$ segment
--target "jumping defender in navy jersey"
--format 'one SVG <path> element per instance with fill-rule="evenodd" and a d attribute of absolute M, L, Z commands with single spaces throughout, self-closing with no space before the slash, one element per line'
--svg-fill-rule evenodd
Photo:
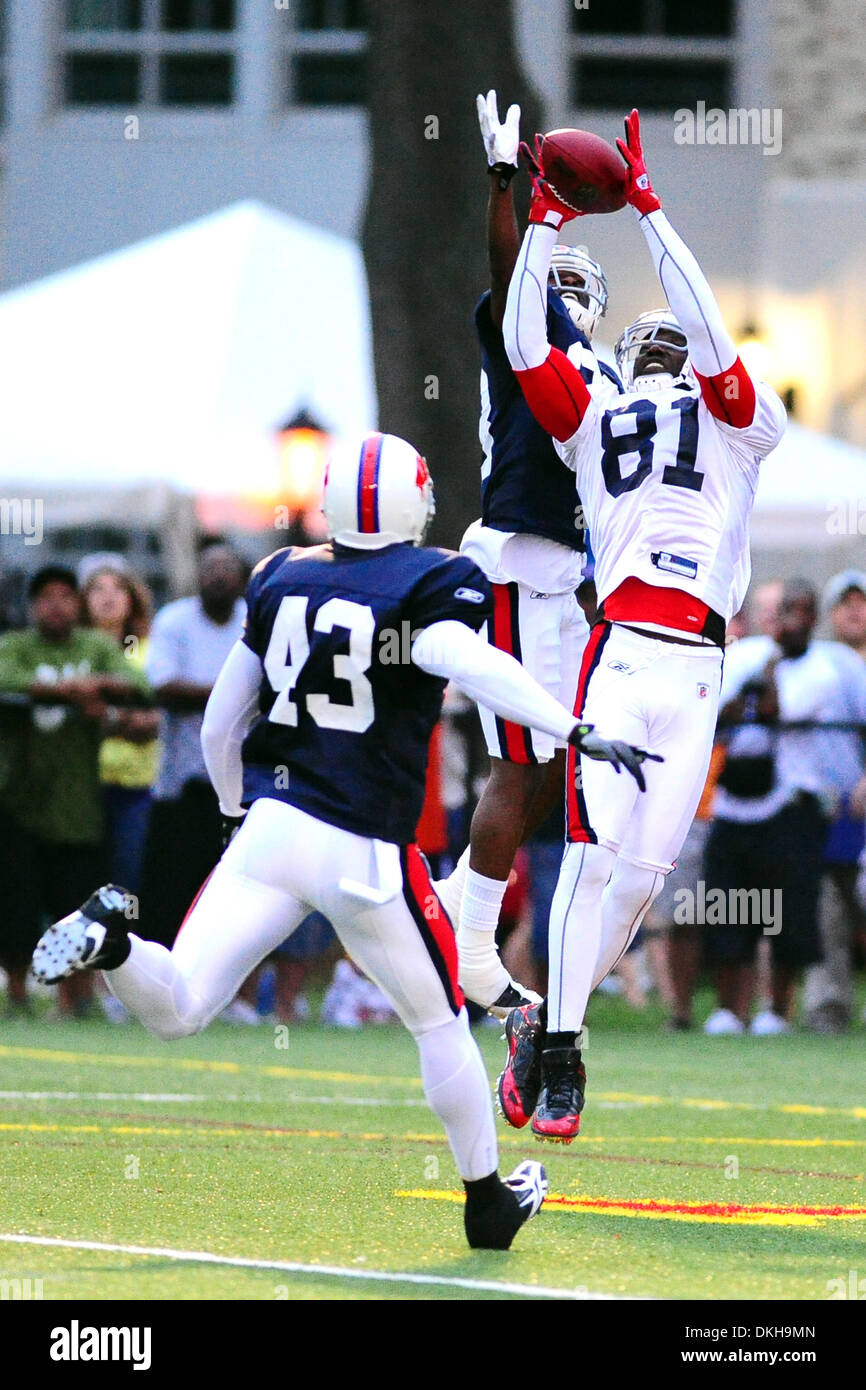
<path fill-rule="evenodd" d="M 572 474 L 557 455 L 551 438 L 531 414 L 507 356 L 502 329 L 508 287 L 520 244 L 511 180 L 517 169 L 520 109 L 513 105 L 500 125 L 495 91 L 476 99 L 489 173 L 488 235 L 491 287 L 476 306 L 475 323 L 482 353 L 480 441 L 482 446 L 482 516 L 467 530 L 460 548 L 490 579 L 495 605 L 485 627 L 491 645 L 514 656 L 551 695 L 572 705 L 589 628 L 576 598 L 585 563 L 584 521 Z M 504 719 L 481 704 L 480 714 L 491 762 L 491 775 L 472 820 L 470 844 L 451 877 L 436 886 L 458 927 L 461 982 L 469 998 L 501 1015 L 512 1005 L 538 998 L 511 981 L 494 945 L 501 904 L 517 847 L 564 795 L 564 748 L 551 736 Z M 570 358 L 593 394 L 614 394 L 622 389 L 615 373 L 597 361 L 589 342 L 608 301 L 604 272 L 583 247 L 556 247 L 548 279 L 547 324 L 550 340 Z"/>
<path fill-rule="evenodd" d="M 291 934 L 312 909 L 327 915 L 351 958 L 383 990 L 417 1041 L 425 1095 L 444 1127 L 466 1189 L 465 1230 L 471 1246 L 504 1249 L 541 1204 L 547 1187 L 542 1165 L 525 1161 L 504 1181 L 499 1178 L 492 1101 L 484 1065 L 470 1032 L 458 979 L 455 936 L 415 842 L 429 742 L 448 678 L 510 720 L 526 721 L 592 756 L 626 768 L 642 786 L 643 750 L 603 740 L 543 690 L 512 658 L 491 648 L 476 634 L 492 606 L 488 582 L 470 559 L 446 551 L 419 548 L 434 506 L 427 465 L 411 445 L 390 435 L 372 434 L 330 465 L 323 502 L 331 543 L 306 550 L 283 550 L 261 562 L 250 583 L 246 632 L 226 660 L 206 709 L 201 740 L 208 769 L 228 824 L 239 823 L 220 862 L 192 907 L 171 950 L 128 932 L 129 895 L 116 885 L 103 886 L 77 911 L 47 930 L 33 955 L 35 977 L 50 984 L 78 969 L 102 968 L 112 992 L 153 1034 L 168 1040 L 199 1032 L 224 1007 L 253 968 Z"/>

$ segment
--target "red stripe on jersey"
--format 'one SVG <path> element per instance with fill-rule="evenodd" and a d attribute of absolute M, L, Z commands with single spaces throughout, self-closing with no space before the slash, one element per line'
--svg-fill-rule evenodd
<path fill-rule="evenodd" d="M 577 751 L 572 745 L 567 748 L 566 777 L 566 812 L 567 838 L 571 841 L 597 843 L 597 837 L 590 825 L 584 797 L 576 786 Z M 582 659 L 574 707 L 575 717 L 580 718 L 585 704 L 589 680 L 600 659 L 602 649 L 611 629 L 607 621 L 594 624 Z"/>
<path fill-rule="evenodd" d="M 704 603 L 692 595 L 677 589 L 651 585 L 634 577 L 628 577 L 603 603 L 604 620 L 635 623 L 650 622 L 698 635 L 703 633 L 712 610 Z"/>
<path fill-rule="evenodd" d="M 493 626 L 493 643 L 495 647 L 519 660 L 521 655 L 519 647 L 519 631 L 517 619 L 515 586 L 507 584 L 492 584 L 494 603 Z M 506 746 L 503 751 L 511 762 L 528 765 L 531 760 L 526 751 L 523 726 L 501 718 L 497 724 L 504 732 Z"/>
<path fill-rule="evenodd" d="M 695 372 L 707 408 L 714 417 L 736 428 L 746 428 L 754 421 L 756 402 L 755 386 L 739 355 L 732 366 L 723 372 L 707 377 Z"/>
<path fill-rule="evenodd" d="M 514 372 L 526 400 L 535 418 L 545 431 L 560 441 L 568 440 L 576 431 L 591 401 L 590 394 L 579 371 L 563 352 L 556 348 L 551 348 L 546 361 L 537 367 Z"/>
<path fill-rule="evenodd" d="M 378 530 L 378 463 L 382 445 L 382 434 L 373 432 L 366 440 L 360 468 L 359 487 L 359 520 L 361 532 L 369 534 Z"/>
<path fill-rule="evenodd" d="M 425 861 L 416 844 L 410 844 L 405 849 L 406 889 L 419 910 L 413 914 L 420 927 L 423 921 L 423 934 L 428 937 L 427 944 L 441 977 L 443 968 L 446 976 L 443 982 L 451 1004 L 456 1014 L 463 1006 L 465 998 L 458 980 L 458 954 L 454 928 L 432 885 Z"/>

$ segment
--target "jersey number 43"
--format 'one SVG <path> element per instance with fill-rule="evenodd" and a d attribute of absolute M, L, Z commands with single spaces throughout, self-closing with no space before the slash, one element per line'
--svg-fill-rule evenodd
<path fill-rule="evenodd" d="M 327 693 L 308 689 L 305 693 L 307 712 L 319 727 L 362 733 L 373 723 L 375 716 L 373 688 L 365 673 L 371 667 L 375 619 L 371 607 L 338 597 L 326 601 L 316 613 L 313 624 L 313 634 L 330 634 L 335 628 L 345 629 L 349 635 L 349 652 L 333 654 L 329 678 L 348 682 L 352 700 L 346 704 L 333 702 Z M 278 609 L 264 660 L 264 668 L 270 683 L 277 695 L 268 717 L 273 722 L 291 726 L 298 725 L 298 705 L 293 695 L 311 655 L 307 626 L 308 596 L 290 595 L 283 598 Z"/>

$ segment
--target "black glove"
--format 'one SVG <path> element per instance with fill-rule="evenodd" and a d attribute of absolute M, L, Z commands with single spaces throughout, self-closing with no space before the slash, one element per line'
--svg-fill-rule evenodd
<path fill-rule="evenodd" d="M 618 774 L 623 766 L 634 778 L 641 792 L 646 790 L 645 780 L 640 766 L 646 759 L 663 763 L 664 757 L 644 749 L 630 745 L 620 740 L 605 740 L 595 732 L 595 726 L 590 724 L 577 724 L 573 730 L 568 741 L 580 753 L 595 760 L 610 762 Z"/>
<path fill-rule="evenodd" d="M 222 849 L 225 851 L 246 817 L 246 813 L 236 817 L 221 813 L 221 827 Z"/>

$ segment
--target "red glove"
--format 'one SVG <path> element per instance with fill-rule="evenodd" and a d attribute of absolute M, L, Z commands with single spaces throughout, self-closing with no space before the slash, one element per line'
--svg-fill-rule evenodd
<path fill-rule="evenodd" d="M 661 209 L 661 202 L 653 189 L 647 172 L 641 144 L 639 114 L 634 108 L 630 115 L 624 120 L 626 143 L 617 138 L 616 144 L 626 164 L 626 200 L 643 215 Z"/>
<path fill-rule="evenodd" d="M 558 230 L 567 222 L 583 214 L 563 203 L 555 194 L 545 179 L 543 164 L 543 136 L 536 134 L 534 138 L 536 152 L 534 156 L 525 140 L 520 143 L 519 152 L 523 163 L 530 177 L 532 188 L 532 195 L 529 216 L 529 223 L 542 223 Z"/>

